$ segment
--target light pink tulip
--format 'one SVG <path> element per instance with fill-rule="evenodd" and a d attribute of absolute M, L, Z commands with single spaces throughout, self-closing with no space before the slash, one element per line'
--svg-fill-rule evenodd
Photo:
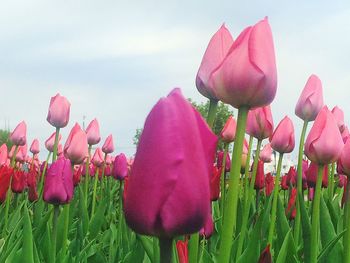
<path fill-rule="evenodd" d="M 337 106 L 336 106 L 332 109 L 332 113 L 336 121 L 338 127 L 341 133 L 343 131 L 345 127 L 344 120 L 344 113 L 342 109 L 341 109 Z"/>
<path fill-rule="evenodd" d="M 103 152 L 109 154 L 107 153 L 111 153 L 115 150 L 114 149 L 113 137 L 111 133 L 106 139 L 102 147 L 102 150 Z"/>
<path fill-rule="evenodd" d="M 230 116 L 226 122 L 225 125 L 222 130 L 220 136 L 223 142 L 228 143 L 233 142 L 235 138 L 236 130 L 236 124 L 237 126 L 235 119 L 232 117 L 234 116 Z"/>
<path fill-rule="evenodd" d="M 293 151 L 295 145 L 294 126 L 291 120 L 287 115 L 278 125 L 273 134 L 270 138 L 271 147 L 276 151 L 280 153 L 289 153 Z"/>
<path fill-rule="evenodd" d="M 311 75 L 308 80 L 302 92 L 296 105 L 295 114 L 300 118 L 306 121 L 313 121 L 323 106 L 324 105 L 323 101 L 323 97 L 322 84 L 320 79 L 315 75 Z"/>
<path fill-rule="evenodd" d="M 271 162 L 272 153 L 273 151 L 270 143 L 269 143 L 265 145 L 260 153 L 259 158 L 259 159 L 265 163 L 267 163 Z"/>
<path fill-rule="evenodd" d="M 47 117 L 47 121 L 53 126 L 57 128 L 62 128 L 66 126 L 67 126 L 69 120 L 70 110 L 70 104 L 68 100 L 63 96 L 62 97 L 59 93 L 55 95 L 57 96 L 52 97 L 50 101 L 49 109 Z"/>
<path fill-rule="evenodd" d="M 26 124 L 23 120 L 22 122 L 20 122 L 12 132 L 10 135 L 10 139 L 14 145 L 21 146 L 25 145 L 26 143 L 26 128 L 27 130 Z"/>
<path fill-rule="evenodd" d="M 337 166 L 338 172 L 341 172 L 349 176 L 350 174 L 350 140 L 347 140 L 345 144 L 340 157 L 338 161 L 338 165 Z"/>
<path fill-rule="evenodd" d="M 26 160 L 27 156 L 27 146 L 26 144 L 22 146 L 17 147 L 19 148 L 18 149 L 15 159 L 16 161 L 22 163 Z"/>
<path fill-rule="evenodd" d="M 313 162 L 320 164 L 328 164 L 337 161 L 340 156 L 341 152 L 343 148 L 344 144 L 335 119 L 333 114 L 328 110 L 327 106 L 324 106 L 318 115 L 313 125 L 305 142 L 305 153 L 308 158 Z"/>
<path fill-rule="evenodd" d="M 90 145 L 94 145 L 99 143 L 101 139 L 100 134 L 99 124 L 96 118 L 93 120 L 92 120 L 86 129 L 87 138 L 89 146 Z"/>
<path fill-rule="evenodd" d="M 46 148 L 49 152 L 53 152 L 54 145 L 56 133 L 55 131 L 45 142 L 45 146 Z M 59 143 L 62 137 L 60 133 L 59 136 L 58 143 Z"/>
<path fill-rule="evenodd" d="M 274 126 L 273 121 L 270 105 L 266 106 L 257 108 L 249 111 L 248 113 L 246 130 L 247 134 L 248 134 L 260 140 L 262 140 L 266 138 L 268 138 L 272 135 Z"/>
<path fill-rule="evenodd" d="M 95 152 L 91 161 L 95 166 L 100 167 L 103 165 L 104 161 L 104 154 L 99 146 L 98 148 L 96 148 Z"/>
<path fill-rule="evenodd" d="M 5 143 L 1 145 L 0 150 L 0 166 L 2 166 L 6 164 L 7 163 L 8 153 L 8 149 L 6 144 Z"/>
<path fill-rule="evenodd" d="M 243 147 L 242 154 L 248 154 L 249 149 L 249 145 L 246 139 L 244 139 Z"/>
<path fill-rule="evenodd" d="M 199 92 L 204 96 L 210 99 L 217 99 L 216 94 L 216 83 L 220 83 L 222 77 L 220 73 L 213 74 L 218 68 L 222 62 L 233 43 L 233 39 L 228 29 L 223 24 L 221 27 L 214 35 L 211 39 L 206 50 L 196 77 L 196 85 Z"/>
<path fill-rule="evenodd" d="M 40 149 L 39 145 L 39 141 L 38 139 L 34 139 L 30 147 L 30 152 L 34 155 L 39 153 Z"/>
<path fill-rule="evenodd" d="M 348 127 L 345 125 L 343 130 L 341 134 L 342 138 L 344 143 L 346 143 L 346 142 L 350 136 L 350 133 Z"/>
<path fill-rule="evenodd" d="M 216 87 L 215 91 L 218 99 L 237 108 L 244 106 L 250 108 L 254 108 L 269 105 L 275 97 L 277 85 L 277 73 L 275 59 L 273 39 L 270 27 L 267 18 L 266 18 L 256 24 L 245 29 L 239 36 L 233 44 L 223 62 L 212 75 L 212 79 L 216 82 L 212 85 Z"/>
<path fill-rule="evenodd" d="M 85 158 L 88 154 L 87 149 L 87 138 L 86 134 L 81 128 L 77 122 L 72 129 L 68 137 L 64 147 L 64 156 L 68 159 L 74 164 L 79 164 L 83 162 Z"/>

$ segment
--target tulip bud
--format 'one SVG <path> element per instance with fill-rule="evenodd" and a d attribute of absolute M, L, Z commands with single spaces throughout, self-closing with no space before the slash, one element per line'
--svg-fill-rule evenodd
<path fill-rule="evenodd" d="M 81 128 L 77 122 L 74 127 L 72 129 L 68 137 L 64 147 L 64 156 L 69 159 L 70 159 L 73 164 L 78 164 L 82 163 L 88 154 L 87 147 L 87 138 L 86 134 Z"/>
<path fill-rule="evenodd" d="M 270 138 L 271 147 L 276 151 L 280 153 L 289 153 L 293 151 L 295 144 L 294 131 L 294 127 L 292 121 L 286 116 L 278 125 L 273 134 Z"/>
<path fill-rule="evenodd" d="M 5 143 L 1 145 L 0 150 L 0 167 L 6 164 L 7 163 L 8 155 L 8 149 L 6 144 Z"/>
<path fill-rule="evenodd" d="M 30 147 L 30 151 L 33 155 L 38 154 L 40 150 L 39 147 L 39 143 L 38 139 L 34 139 Z"/>
<path fill-rule="evenodd" d="M 287 175 L 283 176 L 281 178 L 281 189 L 284 190 L 284 191 L 289 189 L 289 187 L 287 181 Z"/>
<path fill-rule="evenodd" d="M 314 197 L 314 187 L 309 187 L 308 194 L 308 199 L 309 201 L 313 201 Z"/>
<path fill-rule="evenodd" d="M 3 166 L 1 167 L 0 168 L 0 202 L 2 203 L 6 200 L 7 192 L 10 186 L 11 175 L 13 174 L 13 168 L 7 166 Z"/>
<path fill-rule="evenodd" d="M 338 177 L 338 186 L 339 188 L 343 188 L 347 183 L 347 177 L 345 175 L 339 174 Z"/>
<path fill-rule="evenodd" d="M 315 187 L 318 173 L 319 166 L 315 163 L 311 162 L 309 168 L 308 168 L 306 173 L 308 186 L 311 187 Z M 322 178 L 322 187 L 325 188 L 328 186 L 328 166 L 324 166 L 324 170 Z"/>
<path fill-rule="evenodd" d="M 336 122 L 340 132 L 341 132 L 345 129 L 344 118 L 344 112 L 337 106 L 336 106 L 332 109 L 332 113 Z"/>
<path fill-rule="evenodd" d="M 236 122 L 232 115 L 230 116 L 226 122 L 225 125 L 222 130 L 220 134 L 221 140 L 226 143 L 230 143 L 234 141 L 235 137 L 236 129 Z"/>
<path fill-rule="evenodd" d="M 262 161 L 266 163 L 267 163 L 271 162 L 272 158 L 272 153 L 273 151 L 270 143 L 269 143 L 265 145 L 260 153 L 259 158 Z"/>
<path fill-rule="evenodd" d="M 222 167 L 223 163 L 224 153 L 223 151 L 219 151 L 217 155 L 217 166 L 220 170 Z M 226 155 L 225 170 L 225 172 L 229 172 L 231 167 L 231 160 L 228 152 Z"/>
<path fill-rule="evenodd" d="M 274 177 L 270 174 L 272 173 L 267 173 L 265 179 L 265 190 L 266 196 L 270 196 L 273 191 L 274 187 Z"/>
<path fill-rule="evenodd" d="M 188 242 L 187 240 L 185 241 L 179 240 L 176 242 L 176 246 L 179 262 L 180 263 L 187 263 L 189 262 L 188 253 Z"/>
<path fill-rule="evenodd" d="M 339 159 L 338 158 L 337 169 L 338 173 L 343 174 L 350 176 L 350 140 L 347 140 L 344 146 Z"/>
<path fill-rule="evenodd" d="M 292 166 L 291 166 L 287 174 L 287 184 L 289 185 L 296 186 L 297 180 L 297 173 L 296 169 Z"/>
<path fill-rule="evenodd" d="M 73 183 L 74 187 L 78 186 L 80 182 L 82 173 L 82 167 L 80 166 L 78 166 L 74 168 L 73 177 Z"/>
<path fill-rule="evenodd" d="M 57 96 L 51 97 L 48 114 L 47 117 L 47 121 L 53 126 L 57 128 L 62 128 L 67 126 L 69 120 L 70 110 L 70 104 L 68 100 L 63 96 L 62 97 L 59 93 L 55 95 Z"/>
<path fill-rule="evenodd" d="M 17 146 L 22 146 L 26 144 L 26 128 L 27 130 L 26 124 L 23 120 L 22 122 L 20 122 L 12 132 L 10 135 L 10 139 L 13 144 Z"/>
<path fill-rule="evenodd" d="M 30 202 L 34 202 L 38 200 L 38 193 L 36 187 L 37 186 L 36 177 L 37 171 L 35 170 L 30 170 L 28 174 L 27 175 L 28 194 L 28 199 Z"/>
<path fill-rule="evenodd" d="M 264 167 L 264 162 L 259 160 L 258 163 L 256 175 L 256 181 L 255 179 L 254 189 L 259 190 L 263 189 L 265 185 Z"/>
<path fill-rule="evenodd" d="M 206 222 L 203 228 L 199 231 L 199 235 L 204 238 L 209 239 L 212 235 L 214 231 L 214 225 L 212 215 L 208 215 Z"/>
<path fill-rule="evenodd" d="M 122 153 L 118 155 L 115 158 L 113 166 L 113 177 L 118 180 L 124 180 L 124 179 L 128 174 L 128 166 L 127 159 L 125 155 L 125 154 Z"/>
<path fill-rule="evenodd" d="M 21 193 L 23 192 L 26 185 L 27 180 L 26 178 L 26 174 L 23 172 L 25 171 L 15 170 L 12 177 L 11 186 L 12 192 L 17 193 Z"/>
<path fill-rule="evenodd" d="M 26 161 L 27 155 L 27 146 L 26 144 L 22 146 L 17 147 L 19 148 L 18 149 L 15 159 L 16 161 L 22 163 Z"/>
<path fill-rule="evenodd" d="M 97 147 L 91 161 L 95 166 L 100 167 L 103 165 L 104 161 L 104 155 L 101 149 L 101 148 Z"/>
<path fill-rule="evenodd" d="M 259 258 L 258 263 L 272 263 L 272 257 L 270 251 L 270 245 L 269 243 L 265 249 L 264 249 Z"/>
<path fill-rule="evenodd" d="M 102 151 L 107 154 L 112 153 L 114 150 L 113 136 L 111 135 L 109 135 L 106 139 L 102 147 Z"/>
<path fill-rule="evenodd" d="M 220 181 L 222 170 L 223 169 L 219 169 L 215 166 L 213 166 L 213 169 L 210 180 L 210 191 L 211 201 L 215 201 L 219 199 L 220 195 Z"/>
<path fill-rule="evenodd" d="M 344 144 L 345 144 L 349 137 L 350 137 L 350 133 L 348 128 L 346 125 L 345 127 L 341 134 Z"/>
<path fill-rule="evenodd" d="M 247 134 L 248 134 L 259 140 L 262 140 L 271 136 L 273 132 L 274 125 L 270 106 L 268 104 L 268 106 L 256 108 L 249 111 L 248 113 L 246 130 Z"/>
<path fill-rule="evenodd" d="M 89 146 L 90 145 L 94 145 L 99 143 L 101 139 L 100 135 L 99 124 L 96 118 L 95 119 L 91 121 L 86 130 L 87 138 Z"/>
<path fill-rule="evenodd" d="M 293 220 L 295 218 L 296 214 L 296 204 L 297 188 L 292 188 L 291 193 L 286 210 L 285 212 L 287 217 L 291 220 Z"/>
<path fill-rule="evenodd" d="M 54 147 L 56 132 L 55 132 L 45 141 L 45 145 L 46 149 L 50 152 L 53 152 L 54 148 Z M 60 133 L 59 135 L 58 142 L 59 143 L 62 137 Z"/>

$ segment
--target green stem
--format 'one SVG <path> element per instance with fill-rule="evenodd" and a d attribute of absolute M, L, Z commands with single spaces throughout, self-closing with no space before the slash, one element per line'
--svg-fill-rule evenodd
<path fill-rule="evenodd" d="M 220 177 L 221 183 L 221 196 L 220 205 L 221 217 L 223 217 L 224 212 L 225 194 L 225 185 L 226 163 L 226 159 L 227 157 L 229 144 L 227 143 L 225 143 L 224 146 L 224 153 L 223 157 L 222 166 L 221 179 Z"/>
<path fill-rule="evenodd" d="M 10 165 L 13 169 L 15 165 L 15 163 L 16 157 L 19 147 L 20 146 L 16 145 L 15 148 L 13 155 L 11 159 Z"/>
<path fill-rule="evenodd" d="M 68 236 L 69 222 L 69 218 L 70 204 L 66 204 L 63 209 L 64 223 L 63 233 L 62 244 L 62 251 L 63 249 L 62 255 L 66 255 L 67 244 Z"/>
<path fill-rule="evenodd" d="M 199 262 L 203 262 L 204 251 L 205 249 L 206 239 L 204 235 L 201 241 L 201 250 L 200 255 Z"/>
<path fill-rule="evenodd" d="M 311 229 L 311 244 L 310 249 L 311 247 L 310 255 L 311 259 L 310 261 L 311 263 L 315 263 L 317 262 L 318 250 L 318 236 L 319 226 L 320 206 L 321 190 L 322 182 L 322 178 L 324 169 L 324 165 L 319 164 L 318 168 L 318 172 L 315 190 L 314 194 L 314 198 L 312 208 Z"/>
<path fill-rule="evenodd" d="M 54 207 L 53 214 L 54 212 L 53 217 L 52 234 L 52 248 L 51 253 L 52 253 L 51 257 L 52 259 L 52 263 L 55 263 L 56 261 L 56 251 L 57 233 L 57 227 L 59 212 L 59 207 L 60 206 L 56 205 Z"/>
<path fill-rule="evenodd" d="M 99 168 L 96 168 L 95 176 L 94 181 L 93 195 L 91 212 L 90 219 L 93 217 L 96 204 L 96 194 L 97 190 L 98 176 Z"/>
<path fill-rule="evenodd" d="M 47 157 L 46 161 L 44 165 L 43 171 L 40 178 L 39 191 L 39 193 L 40 197 L 39 199 L 40 201 L 43 193 L 43 190 L 44 180 L 48 164 L 49 158 L 50 160 L 51 153 L 50 151 Z"/>
<path fill-rule="evenodd" d="M 88 191 L 89 181 L 90 163 L 91 155 L 92 145 L 89 145 L 88 150 L 88 157 L 86 162 L 85 171 L 85 185 L 84 183 L 85 201 L 87 207 L 88 201 Z"/>
<path fill-rule="evenodd" d="M 222 238 L 220 243 L 219 254 L 218 262 L 230 262 L 231 248 L 236 226 L 239 185 L 243 144 L 246 125 L 248 110 L 249 109 L 245 107 L 241 107 L 238 111 L 236 134 L 235 142 L 232 157 L 229 184 L 226 200 L 225 209 L 225 216 L 223 220 L 223 226 L 221 232 L 221 236 Z"/>
<path fill-rule="evenodd" d="M 160 263 L 170 263 L 172 258 L 172 242 L 173 242 L 172 238 L 159 238 L 160 256 Z"/>
<path fill-rule="evenodd" d="M 58 148 L 59 134 L 60 128 L 58 128 L 56 127 L 55 139 L 53 153 L 52 160 L 52 164 L 57 158 L 57 152 Z"/>
<path fill-rule="evenodd" d="M 101 182 L 100 189 L 100 195 L 103 196 L 104 182 L 104 175 L 105 171 L 106 163 L 107 154 L 105 152 L 104 159 L 104 160 L 102 168 Z"/>
<path fill-rule="evenodd" d="M 350 263 L 350 220 L 349 222 L 350 214 L 350 178 L 348 178 L 346 187 L 345 200 L 344 219 L 345 224 L 344 225 L 346 229 L 346 231 L 343 237 L 343 243 L 344 251 L 343 262 L 346 263 Z"/>
<path fill-rule="evenodd" d="M 249 178 L 250 164 L 251 154 L 253 142 L 253 136 L 249 136 L 249 140 L 248 153 L 246 162 L 245 167 L 244 189 L 244 193 L 246 193 L 248 192 L 249 184 Z"/>
<path fill-rule="evenodd" d="M 192 235 L 189 241 L 189 263 L 197 263 L 198 261 L 198 250 L 199 238 L 199 234 L 198 232 Z"/>
<path fill-rule="evenodd" d="M 272 248 L 272 244 L 276 219 L 277 203 L 279 191 L 280 183 L 280 176 L 282 164 L 283 157 L 283 153 L 280 153 L 278 163 L 277 170 L 274 187 L 273 198 L 271 216 L 269 229 L 268 240 L 268 244 L 270 244 L 270 248 Z"/>
<path fill-rule="evenodd" d="M 335 168 L 335 164 L 337 163 L 333 162 L 334 163 L 330 164 L 331 170 L 330 168 L 329 179 L 329 189 L 328 187 L 329 192 L 329 196 L 330 200 L 332 200 L 334 195 L 334 180 Z"/>
<path fill-rule="evenodd" d="M 122 202 L 123 196 L 123 182 L 124 181 L 120 180 L 119 194 L 119 198 L 118 203 L 119 201 L 119 208 L 118 206 L 119 212 L 118 229 L 119 240 L 119 244 L 122 244 L 122 229 L 123 211 L 122 207 L 123 201 Z"/>
<path fill-rule="evenodd" d="M 298 190 L 296 205 L 296 215 L 295 222 L 294 235 L 294 239 L 298 244 L 299 236 L 300 236 L 301 218 L 300 210 L 299 196 L 303 196 L 302 193 L 302 176 L 303 172 L 302 169 L 304 144 L 308 123 L 309 122 L 305 120 L 303 124 L 303 126 L 299 144 L 298 162 L 297 169 L 297 192 Z"/>
<path fill-rule="evenodd" d="M 247 230 L 249 215 L 250 208 L 252 200 L 257 170 L 262 140 L 258 140 L 258 142 L 256 152 L 254 158 L 253 169 L 251 179 L 249 186 L 248 191 L 245 192 L 242 223 L 241 228 L 236 255 L 236 259 L 237 261 L 242 252 L 243 245 L 245 237 Z"/>
<path fill-rule="evenodd" d="M 208 113 L 207 120 L 208 125 L 212 128 L 214 124 L 216 115 L 217 108 L 218 104 L 218 100 L 210 99 L 209 109 Z"/>

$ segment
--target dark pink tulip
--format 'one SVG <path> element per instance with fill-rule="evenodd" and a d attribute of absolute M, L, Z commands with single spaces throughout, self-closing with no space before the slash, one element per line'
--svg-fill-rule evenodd
<path fill-rule="evenodd" d="M 54 145 L 56 133 L 55 131 L 45 142 L 45 146 L 46 148 L 49 152 L 53 152 Z M 60 133 L 59 135 L 58 144 L 60 141 L 62 136 L 61 135 Z"/>
<path fill-rule="evenodd" d="M 219 199 L 220 197 L 220 180 L 222 172 L 222 168 L 218 169 L 214 164 L 212 171 L 210 179 L 210 199 L 211 201 L 215 201 Z"/>
<path fill-rule="evenodd" d="M 0 167 L 6 164 L 7 163 L 8 155 L 8 149 L 6 144 L 5 143 L 1 145 L 0 150 Z"/>
<path fill-rule="evenodd" d="M 311 75 L 308 80 L 302 92 L 296 105 L 295 112 L 296 115 L 303 120 L 308 121 L 313 121 L 323 106 L 324 105 L 323 101 L 323 97 L 322 84 L 320 79 L 315 75 Z"/>
<path fill-rule="evenodd" d="M 220 83 L 222 76 L 219 74 L 212 74 L 217 70 L 219 66 L 222 62 L 233 43 L 233 39 L 230 33 L 223 24 L 221 27 L 214 35 L 211 39 L 206 50 L 196 77 L 196 85 L 199 92 L 204 96 L 210 99 L 218 100 L 216 96 L 216 83 Z"/>
<path fill-rule="evenodd" d="M 285 116 L 279 124 L 270 138 L 271 147 L 276 151 L 280 153 L 289 153 L 293 151 L 295 144 L 294 130 L 294 126 L 292 122 L 289 117 Z"/>
<path fill-rule="evenodd" d="M 10 139 L 13 144 L 18 146 L 22 146 L 26 144 L 26 131 L 27 129 L 26 124 L 23 120 L 22 122 L 20 122 L 12 132 L 10 135 Z"/>
<path fill-rule="evenodd" d="M 350 133 L 348 127 L 346 126 L 344 126 L 344 128 L 342 132 L 341 133 L 342 138 L 344 143 L 344 145 L 350 136 Z"/>
<path fill-rule="evenodd" d="M 64 156 L 69 159 L 70 159 L 73 164 L 78 164 L 82 163 L 88 154 L 87 145 L 87 138 L 86 134 L 81 128 L 77 122 L 74 127 L 72 129 L 68 137 L 64 147 Z"/>
<path fill-rule="evenodd" d="M 34 139 L 30 147 L 30 152 L 34 155 L 39 153 L 40 149 L 39 145 L 39 141 L 38 139 Z"/>
<path fill-rule="evenodd" d="M 236 132 L 236 122 L 232 115 L 230 116 L 226 122 L 220 134 L 220 137 L 222 141 L 226 143 L 230 143 L 234 141 Z"/>
<path fill-rule="evenodd" d="M 289 188 L 287 181 L 287 175 L 283 176 L 281 178 L 281 189 L 284 190 L 288 190 Z"/>
<path fill-rule="evenodd" d="M 112 156 L 108 154 L 106 156 L 106 160 L 105 161 L 106 165 L 111 165 L 113 163 L 114 159 L 113 157 L 112 159 Z"/>
<path fill-rule="evenodd" d="M 104 161 L 104 154 L 101 149 L 101 148 L 97 147 L 91 161 L 95 166 L 100 167 L 103 165 Z"/>
<path fill-rule="evenodd" d="M 211 214 L 209 214 L 205 223 L 204 228 L 203 226 L 199 232 L 200 236 L 205 237 L 207 239 L 209 239 L 212 235 L 214 231 L 214 224 L 213 219 Z"/>
<path fill-rule="evenodd" d="M 107 154 L 111 153 L 115 150 L 114 149 L 113 137 L 111 133 L 106 139 L 102 147 L 102 151 Z"/>
<path fill-rule="evenodd" d="M 342 110 L 337 106 L 336 106 L 332 109 L 332 113 L 336 121 L 338 127 L 341 133 L 343 131 L 345 127 L 344 120 L 344 114 L 343 110 Z"/>
<path fill-rule="evenodd" d="M 339 159 L 338 160 L 337 169 L 338 173 L 345 174 L 350 176 L 350 140 L 347 140 L 344 146 Z"/>
<path fill-rule="evenodd" d="M 46 175 L 45 180 L 43 194 L 43 198 L 45 202 L 56 205 L 64 204 L 69 203 L 73 196 L 73 192 L 74 188 L 73 183 L 73 176 L 70 159 L 59 158 L 49 167 Z"/>
<path fill-rule="evenodd" d="M 338 177 L 338 187 L 341 188 L 342 188 L 346 185 L 347 181 L 347 177 L 345 175 L 341 174 L 339 174 Z"/>
<path fill-rule="evenodd" d="M 128 184 L 124 209 L 127 223 L 136 233 L 165 237 L 170 237 L 197 232 L 203 227 L 210 211 L 210 194 L 209 181 L 215 155 L 217 139 L 201 116 L 183 96 L 180 89 L 174 89 L 167 97 L 159 100 L 148 116 L 140 139 Z"/>
<path fill-rule="evenodd" d="M 82 173 L 82 167 L 80 166 L 76 166 L 75 168 L 74 166 L 73 179 L 73 183 L 74 187 L 78 186 L 80 182 Z"/>
<path fill-rule="evenodd" d="M 339 158 L 344 145 L 342 138 L 333 115 L 325 105 L 318 115 L 313 125 L 305 142 L 305 153 L 308 158 L 313 162 L 320 164 L 328 164 L 334 162 Z"/>
<path fill-rule="evenodd" d="M 254 189 L 259 190 L 263 189 L 265 185 L 264 167 L 264 162 L 260 160 L 259 159 L 257 169 L 256 178 L 254 186 Z"/>
<path fill-rule="evenodd" d="M 239 36 L 233 44 L 223 62 L 212 75 L 213 80 L 217 97 L 224 102 L 230 104 L 236 108 L 244 106 L 251 108 L 262 107 L 270 104 L 275 97 L 277 85 L 277 73 L 275 60 L 274 47 L 271 30 L 267 18 L 265 18 L 256 24 L 245 29 Z"/>
<path fill-rule="evenodd" d="M 115 158 L 113 166 L 113 176 L 115 179 L 122 180 L 128 175 L 128 166 L 127 159 L 125 155 L 125 154 L 122 153 L 118 155 Z"/>
<path fill-rule="evenodd" d="M 246 130 L 247 134 L 248 134 L 260 140 L 262 140 L 271 136 L 273 132 L 274 125 L 270 106 L 268 104 L 268 106 L 256 108 L 249 111 L 248 113 Z"/>
<path fill-rule="evenodd" d="M 59 93 L 55 95 L 57 96 L 51 97 L 48 114 L 47 117 L 47 121 L 53 126 L 57 128 L 63 128 L 63 127 L 67 126 L 69 120 L 70 110 L 70 104 L 68 100 L 63 96 L 62 97 Z"/>
<path fill-rule="evenodd" d="M 86 129 L 87 138 L 89 146 L 90 145 L 94 145 L 99 143 L 101 139 L 100 134 L 99 124 L 96 118 L 95 119 L 91 121 Z"/>
<path fill-rule="evenodd" d="M 309 187 L 308 192 L 308 199 L 309 201 L 313 201 L 314 197 L 314 188 L 313 187 Z"/>
<path fill-rule="evenodd" d="M 220 170 L 222 167 L 223 163 L 224 153 L 223 151 L 219 151 L 217 155 L 217 166 Z M 229 153 L 227 153 L 226 157 L 225 168 L 225 172 L 229 172 L 231 167 L 231 161 Z"/>
<path fill-rule="evenodd" d="M 269 143 L 265 145 L 260 153 L 259 158 L 262 161 L 266 163 L 267 163 L 271 162 L 272 158 L 272 153 L 273 151 L 270 143 Z"/>

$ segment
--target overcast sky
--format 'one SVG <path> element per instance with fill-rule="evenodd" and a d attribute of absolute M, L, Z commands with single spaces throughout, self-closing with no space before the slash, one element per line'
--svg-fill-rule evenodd
<path fill-rule="evenodd" d="M 28 141 L 38 137 L 44 150 L 43 143 L 55 129 L 45 122 L 50 98 L 58 92 L 67 97 L 72 104 L 70 122 L 63 132 L 63 143 L 75 121 L 82 124 L 84 116 L 86 125 L 95 117 L 99 120 L 103 139 L 109 134 L 113 134 L 117 153 L 122 152 L 133 154 L 135 150 L 132 141 L 136 128 L 141 127 L 149 111 L 159 98 L 166 95 L 175 86 L 181 87 L 184 95 L 198 101 L 206 100 L 197 92 L 194 83 L 196 73 L 209 40 L 224 21 L 235 39 L 246 26 L 254 24 L 267 15 L 273 32 L 276 53 L 278 73 L 278 91 L 272 106 L 275 125 L 287 114 L 294 122 L 299 137 L 301 121 L 294 116 L 295 103 L 310 74 L 317 74 L 322 81 L 326 103 L 331 107 L 338 105 L 347 114 L 350 110 L 349 100 L 350 96 L 350 4 L 342 5 L 329 1 L 243 1 L 181 1 L 77 1 L 12 1 L 0 1 L 0 128 L 4 128 L 7 122 L 12 130 L 20 120 L 25 120 L 28 127 Z"/>

